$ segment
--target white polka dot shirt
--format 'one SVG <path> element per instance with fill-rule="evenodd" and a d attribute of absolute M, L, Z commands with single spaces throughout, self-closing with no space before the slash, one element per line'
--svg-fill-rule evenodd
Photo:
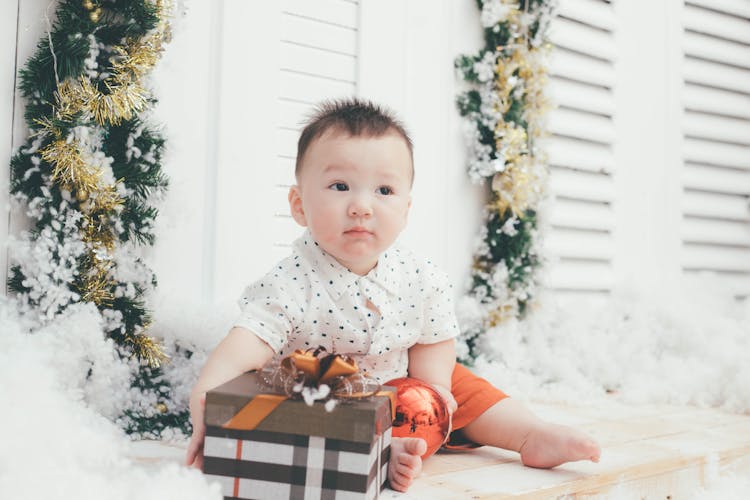
<path fill-rule="evenodd" d="M 274 350 L 279 359 L 298 349 L 324 347 L 327 351 L 348 355 L 354 358 L 361 370 L 383 382 L 407 375 L 408 363 L 408 349 L 415 344 L 430 344 L 456 337 L 458 332 L 453 303 L 453 290 L 445 274 L 429 261 L 420 260 L 407 250 L 394 246 L 382 254 L 376 267 L 363 277 L 350 271 L 325 252 L 307 232 L 294 242 L 292 254 L 280 262 L 263 278 L 246 288 L 240 300 L 241 313 L 235 324 L 255 333 Z M 376 312 L 367 307 L 367 299 L 377 308 Z"/>

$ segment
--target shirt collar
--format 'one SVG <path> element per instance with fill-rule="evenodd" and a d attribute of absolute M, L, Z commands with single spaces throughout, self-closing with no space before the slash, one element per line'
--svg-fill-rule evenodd
<path fill-rule="evenodd" d="M 388 292 L 394 295 L 398 293 L 398 278 L 397 265 L 399 250 L 393 247 L 385 251 L 380 257 L 376 266 L 365 276 L 358 275 L 339 263 L 336 259 L 322 249 L 319 244 L 315 242 L 307 229 L 304 234 L 294 242 L 294 247 L 297 253 L 311 264 L 311 281 L 321 283 L 327 290 L 334 300 L 338 301 L 343 294 L 348 293 L 353 294 L 360 290 L 357 283 L 359 279 L 366 279 L 379 286 Z"/>

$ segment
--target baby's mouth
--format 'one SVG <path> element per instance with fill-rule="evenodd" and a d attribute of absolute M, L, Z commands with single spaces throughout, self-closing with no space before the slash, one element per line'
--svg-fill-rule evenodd
<path fill-rule="evenodd" d="M 363 227 L 356 226 L 345 231 L 345 235 L 346 234 L 353 236 L 364 236 L 373 235 L 372 231 L 369 230 Z"/>

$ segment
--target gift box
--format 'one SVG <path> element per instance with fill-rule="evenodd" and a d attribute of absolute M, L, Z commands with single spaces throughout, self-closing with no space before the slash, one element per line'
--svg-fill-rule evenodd
<path fill-rule="evenodd" d="M 258 372 L 248 372 L 208 392 L 205 413 L 206 435 L 204 449 L 204 473 L 221 482 L 224 496 L 229 499 L 294 498 L 369 499 L 378 497 L 385 484 L 390 450 L 393 388 L 385 387 L 374 397 L 340 401 L 330 413 L 323 402 L 317 401 L 311 406 L 302 401 L 274 393 Z"/>

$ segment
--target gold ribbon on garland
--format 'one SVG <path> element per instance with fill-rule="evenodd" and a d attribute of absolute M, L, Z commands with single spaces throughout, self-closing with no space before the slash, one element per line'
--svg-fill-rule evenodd
<path fill-rule="evenodd" d="M 123 120 L 129 120 L 144 108 L 148 101 L 148 93 L 140 82 L 141 78 L 154 67 L 163 51 L 163 45 L 171 40 L 171 33 L 167 19 L 167 14 L 171 9 L 171 1 L 157 0 L 155 4 L 159 21 L 152 33 L 144 39 L 128 39 L 123 46 L 116 46 L 112 49 L 117 55 L 111 59 L 111 76 L 102 81 L 108 92 L 102 93 L 86 78 L 82 76 L 75 80 L 67 80 L 59 85 L 56 95 L 56 108 L 59 119 L 69 119 L 81 112 L 89 114 L 100 125 L 107 123 L 118 125 Z M 89 0 L 84 0 L 84 7 L 92 13 L 99 12 L 92 21 L 97 22 L 101 14 L 101 8 Z"/>
<path fill-rule="evenodd" d="M 519 124 L 507 122 L 503 119 L 498 120 L 494 132 L 497 157 L 504 160 L 505 168 L 493 176 L 492 189 L 496 195 L 489 207 L 503 216 L 508 209 L 518 218 L 529 208 L 531 202 L 540 196 L 540 185 L 543 181 L 533 167 L 532 142 L 542 135 L 541 116 L 551 107 L 543 91 L 547 81 L 547 74 L 545 66 L 539 63 L 543 51 L 548 51 L 551 45 L 545 44 L 540 48 L 529 48 L 525 33 L 516 32 L 516 35 L 508 47 L 497 47 L 497 52 L 502 55 L 496 61 L 496 73 L 495 89 L 498 100 L 496 110 L 502 118 L 510 109 L 512 102 L 511 96 L 516 89 L 512 82 L 516 79 L 524 80 L 523 100 L 525 104 L 524 118 L 529 132 Z M 522 10 L 514 9 L 509 15 L 509 21 L 518 27 Z M 508 57 L 501 57 L 505 50 L 513 51 Z"/>
<path fill-rule="evenodd" d="M 502 117 L 509 111 L 512 103 L 511 95 L 516 89 L 513 80 L 519 79 L 524 82 L 524 120 L 527 124 L 528 132 L 519 124 L 506 122 L 501 118 L 495 126 L 495 148 L 499 158 L 504 159 L 505 167 L 502 172 L 496 173 L 492 180 L 492 190 L 496 195 L 490 204 L 490 209 L 495 210 L 502 216 L 509 210 L 518 218 L 529 208 L 531 201 L 540 194 L 539 185 L 543 182 L 533 170 L 532 141 L 541 135 L 541 129 L 538 125 L 540 118 L 549 108 L 549 103 L 543 92 L 547 81 L 547 71 L 544 65 L 539 63 L 541 50 L 548 51 L 551 47 L 546 42 L 541 48 L 529 47 L 528 28 L 523 27 L 522 16 L 528 13 L 529 2 L 525 2 L 523 11 L 517 5 L 508 12 L 507 20 L 512 34 L 507 46 L 496 47 L 496 52 L 500 55 L 495 64 L 495 89 L 498 99 L 496 109 Z M 512 51 L 508 57 L 502 57 L 503 51 Z"/>
<path fill-rule="evenodd" d="M 489 212 L 498 214 L 506 223 L 511 217 L 520 218 L 541 199 L 548 171 L 541 167 L 547 160 L 534 146 L 534 142 L 545 134 L 542 117 L 551 107 L 544 93 L 548 78 L 545 57 L 551 48 L 550 44 L 545 42 L 537 46 L 530 42 L 528 26 L 529 2 L 525 2 L 523 9 L 508 2 L 502 2 L 509 10 L 503 22 L 510 35 L 506 45 L 495 47 L 495 79 L 493 83 L 494 109 L 497 119 L 494 130 L 495 161 L 503 165 L 493 176 L 491 183 L 492 196 L 486 207 Z M 489 312 L 487 320 L 490 327 L 494 327 L 515 315 L 517 311 L 516 303 L 507 301 L 497 305 Z M 473 269 L 482 273 L 492 274 L 491 262 L 476 258 Z M 521 117 L 506 121 L 514 104 L 523 106 Z"/>
<path fill-rule="evenodd" d="M 101 172 L 90 165 L 84 160 L 77 142 L 58 138 L 52 142 L 48 146 L 41 150 L 42 159 L 53 166 L 52 175 L 52 181 L 66 189 L 77 192 L 92 192 L 98 190 Z M 54 130 L 55 136 L 59 137 L 61 134 L 59 130 Z"/>
<path fill-rule="evenodd" d="M 165 0 L 155 0 L 158 19 L 157 27 L 144 39 L 129 39 L 121 46 L 113 47 L 111 75 L 103 81 L 107 92 L 102 92 L 84 76 L 60 82 L 55 92 L 54 114 L 55 120 L 45 119 L 35 121 L 39 126 L 36 135 L 51 135 L 54 139 L 40 151 L 42 159 L 52 166 L 52 181 L 73 194 L 80 203 L 80 210 L 83 215 L 82 238 L 89 248 L 89 254 L 81 271 L 80 293 L 83 300 L 101 306 L 110 306 L 114 300 L 113 290 L 115 282 L 111 274 L 113 267 L 112 256 L 118 237 L 111 221 L 121 210 L 125 200 L 117 192 L 117 184 L 102 184 L 102 171 L 89 162 L 76 139 L 71 136 L 64 138 L 57 122 L 72 122 L 77 115 L 93 119 L 99 125 L 118 125 L 124 120 L 130 120 L 143 110 L 148 102 L 148 94 L 141 82 L 142 77 L 154 67 L 171 35 L 167 19 L 172 3 Z M 147 334 L 130 334 L 126 341 L 132 345 L 133 353 L 153 367 L 158 367 L 167 357 L 160 344 Z M 96 0 L 83 0 L 83 6 L 88 10 L 91 21 L 96 23 L 106 14 Z"/>

